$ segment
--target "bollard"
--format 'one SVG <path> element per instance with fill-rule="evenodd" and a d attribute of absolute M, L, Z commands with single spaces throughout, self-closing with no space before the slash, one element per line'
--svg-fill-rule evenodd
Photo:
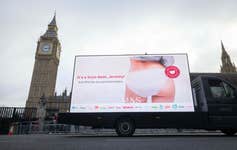
<path fill-rule="evenodd" d="M 11 136 L 13 135 L 14 127 L 12 124 L 9 129 L 8 135 Z"/>

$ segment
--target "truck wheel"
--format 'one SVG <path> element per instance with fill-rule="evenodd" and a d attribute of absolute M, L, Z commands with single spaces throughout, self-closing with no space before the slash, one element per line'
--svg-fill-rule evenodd
<path fill-rule="evenodd" d="M 121 119 L 117 120 L 115 128 L 116 130 L 117 135 L 120 136 L 124 136 L 122 137 L 127 136 L 132 136 L 135 131 L 135 125 L 133 121 L 131 119 L 127 118 L 125 119 Z"/>
<path fill-rule="evenodd" d="M 237 131 L 237 130 L 229 129 L 224 129 L 220 131 L 222 131 L 222 133 L 224 133 L 226 135 L 231 136 L 235 135 L 235 134 Z"/>

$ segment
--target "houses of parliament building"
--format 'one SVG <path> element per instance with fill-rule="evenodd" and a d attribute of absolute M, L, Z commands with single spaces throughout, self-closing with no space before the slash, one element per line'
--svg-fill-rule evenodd
<path fill-rule="evenodd" d="M 55 89 L 57 75 L 58 67 L 60 60 L 61 48 L 61 44 L 59 40 L 57 32 L 58 32 L 58 28 L 56 22 L 56 17 L 55 14 L 53 18 L 48 25 L 46 32 L 39 38 L 35 54 L 35 60 L 32 77 L 30 87 L 28 98 L 26 102 L 26 107 L 39 108 L 40 98 L 44 95 L 46 102 L 45 104 L 46 108 L 46 115 L 49 116 L 55 113 L 61 112 L 65 112 L 69 111 L 70 107 L 71 92 L 64 91 L 62 94 L 58 95 L 56 94 Z M 220 72 L 224 73 L 227 72 L 237 72 L 235 65 L 231 60 L 230 56 L 226 51 L 224 46 L 221 41 L 222 56 L 221 57 L 222 63 L 220 67 Z"/>

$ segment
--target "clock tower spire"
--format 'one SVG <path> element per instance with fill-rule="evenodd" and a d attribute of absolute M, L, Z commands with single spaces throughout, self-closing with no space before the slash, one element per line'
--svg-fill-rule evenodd
<path fill-rule="evenodd" d="M 44 94 L 47 100 L 47 97 L 54 96 L 56 81 L 57 73 L 60 57 L 61 49 L 61 45 L 59 40 L 58 39 L 58 28 L 56 22 L 56 14 L 54 14 L 54 16 L 50 23 L 49 22 L 48 27 L 45 33 L 41 36 L 40 37 L 39 42 L 38 40 L 35 56 L 35 60 L 32 77 L 29 92 L 28 98 L 26 102 L 26 107 L 33 107 L 38 108 L 41 96 Z"/>
<path fill-rule="evenodd" d="M 53 39 L 53 37 L 57 38 L 57 34 L 58 28 L 56 22 L 56 13 L 55 13 L 53 18 L 49 24 L 48 23 L 48 28 L 44 35 L 42 36 L 47 37 L 52 37 Z"/>
<path fill-rule="evenodd" d="M 237 72 L 237 68 L 236 68 L 234 63 L 232 62 L 230 57 L 228 53 L 226 51 L 223 43 L 221 40 L 221 45 L 222 53 L 221 57 L 222 65 L 221 64 L 220 69 L 221 67 L 220 72 L 223 73 Z"/>

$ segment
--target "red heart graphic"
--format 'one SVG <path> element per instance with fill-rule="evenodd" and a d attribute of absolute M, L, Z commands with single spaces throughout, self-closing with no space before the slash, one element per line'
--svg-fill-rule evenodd
<path fill-rule="evenodd" d="M 180 71 L 178 67 L 174 66 L 168 66 L 170 67 L 166 67 L 165 72 L 166 76 L 168 76 L 170 78 L 176 78 L 180 75 Z"/>

